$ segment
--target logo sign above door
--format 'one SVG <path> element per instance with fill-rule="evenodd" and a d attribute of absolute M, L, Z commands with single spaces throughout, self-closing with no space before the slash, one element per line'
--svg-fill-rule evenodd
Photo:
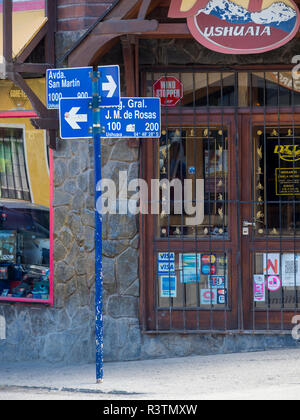
<path fill-rule="evenodd" d="M 214 51 L 226 54 L 256 54 L 274 50 L 284 45 L 294 38 L 300 27 L 300 15 L 298 7 L 293 0 L 171 0 L 169 18 L 187 18 L 187 22 L 190 32 L 197 41 L 206 47 Z"/>

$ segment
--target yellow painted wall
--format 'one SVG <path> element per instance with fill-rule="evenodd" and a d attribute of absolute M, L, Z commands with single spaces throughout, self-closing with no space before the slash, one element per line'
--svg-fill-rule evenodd
<path fill-rule="evenodd" d="M 40 30 L 47 20 L 45 17 L 45 12 L 42 8 L 42 10 L 38 10 L 24 11 L 13 12 L 13 54 L 14 56 L 18 55 L 31 40 L 38 32 Z M 3 26 L 3 15 L 4 14 L 0 13 L 0 56 L 4 55 L 3 54 L 3 44 L 2 40 Z"/>

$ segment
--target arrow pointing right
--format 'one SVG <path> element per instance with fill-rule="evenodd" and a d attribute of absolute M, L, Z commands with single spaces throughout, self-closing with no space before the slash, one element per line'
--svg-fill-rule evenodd
<path fill-rule="evenodd" d="M 88 121 L 88 117 L 87 114 L 78 114 L 80 107 L 72 107 L 70 111 L 65 113 L 65 118 L 66 122 L 70 125 L 72 129 L 76 130 L 80 130 L 81 128 L 78 123 L 79 122 L 86 122 Z"/>
<path fill-rule="evenodd" d="M 108 95 L 107 96 L 108 98 L 112 98 L 117 88 L 117 85 L 114 79 L 111 75 L 107 75 L 108 83 L 103 83 L 102 86 L 103 91 L 108 91 Z"/>

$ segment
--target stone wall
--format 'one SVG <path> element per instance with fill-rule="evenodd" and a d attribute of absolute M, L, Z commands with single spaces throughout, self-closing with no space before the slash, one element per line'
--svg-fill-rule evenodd
<path fill-rule="evenodd" d="M 39 359 L 54 362 L 93 362 L 95 358 L 95 326 L 94 303 L 95 296 L 94 257 L 94 198 L 93 143 L 86 140 L 59 141 L 57 150 L 53 153 L 54 173 L 54 308 L 17 305 L 0 305 L 0 315 L 5 316 L 7 335 L 6 341 L 0 341 L 0 361 L 28 360 Z M 103 249 L 105 348 L 105 360 L 137 359 L 141 352 L 141 342 L 138 317 L 139 297 L 138 260 L 139 240 L 137 218 L 133 216 L 111 215 L 103 219 Z M 125 140 L 110 140 L 103 142 L 102 148 L 103 178 L 115 179 L 117 184 L 119 171 L 127 171 L 129 180 L 138 177 L 138 149 L 128 147 Z"/>

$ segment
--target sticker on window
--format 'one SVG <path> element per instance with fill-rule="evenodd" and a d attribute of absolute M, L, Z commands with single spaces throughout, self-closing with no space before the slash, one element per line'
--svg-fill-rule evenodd
<path fill-rule="evenodd" d="M 165 275 L 167 276 L 162 276 L 160 277 L 161 283 L 161 297 L 164 298 L 176 298 L 177 296 L 177 280 L 176 276 L 169 276 Z"/>
<path fill-rule="evenodd" d="M 292 254 L 283 254 L 282 257 L 282 286 L 285 287 L 299 287 L 300 285 L 299 261 L 299 255 L 297 255 L 290 253 Z"/>
<path fill-rule="evenodd" d="M 265 253 L 264 256 L 264 274 L 269 275 L 279 275 L 280 273 L 280 254 L 278 253 Z"/>
<path fill-rule="evenodd" d="M 181 283 L 200 283 L 201 278 L 200 277 L 200 265 L 201 267 L 200 259 L 200 255 L 198 254 L 181 254 L 179 255 L 179 259 L 180 279 Z"/>
<path fill-rule="evenodd" d="M 210 275 L 208 281 L 209 288 L 214 289 L 225 289 L 226 287 L 226 276 L 222 276 L 216 275 L 217 276 Z"/>
<path fill-rule="evenodd" d="M 201 305 L 217 305 L 218 300 L 217 299 L 217 290 L 210 290 L 205 289 L 201 290 Z"/>
<path fill-rule="evenodd" d="M 265 278 L 263 275 L 254 275 L 254 302 L 265 302 L 266 297 Z"/>
<path fill-rule="evenodd" d="M 175 253 L 158 253 L 158 273 L 159 275 L 170 274 L 175 274 Z"/>
<path fill-rule="evenodd" d="M 278 291 L 281 287 L 281 280 L 279 276 L 272 275 L 274 276 L 269 276 L 267 282 L 268 286 L 268 290 L 272 292 Z"/>

